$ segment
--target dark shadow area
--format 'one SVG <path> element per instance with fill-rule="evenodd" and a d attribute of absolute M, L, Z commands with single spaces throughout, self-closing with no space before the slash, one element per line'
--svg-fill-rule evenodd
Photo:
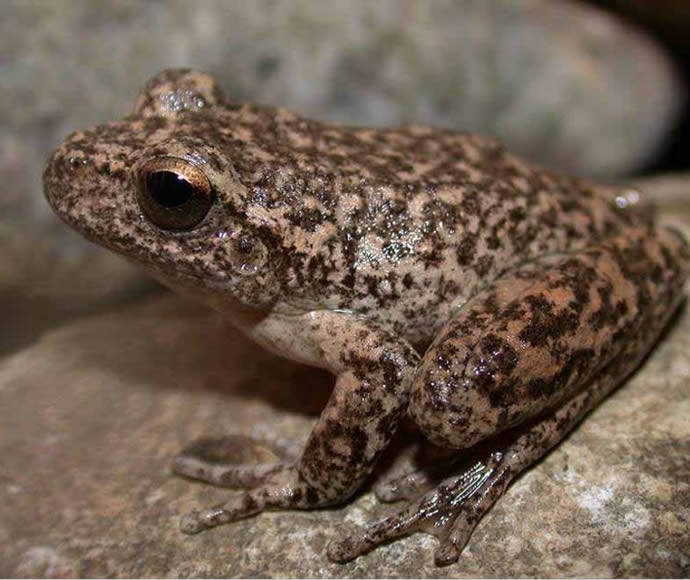
<path fill-rule="evenodd" d="M 336 378 L 330 373 L 324 370 L 295 363 L 291 361 L 277 359 L 273 364 L 265 366 L 263 372 L 257 374 L 257 376 L 233 389 L 232 394 L 249 399 L 261 399 L 273 407 L 309 416 L 317 417 L 325 406 L 330 396 Z"/>
<path fill-rule="evenodd" d="M 666 0 L 656 2 L 649 2 L 645 0 L 587 0 L 587 2 L 607 11 L 639 29 L 659 43 L 670 57 L 684 85 L 685 93 L 685 101 L 674 128 L 664 141 L 662 145 L 646 165 L 637 171 L 635 175 L 645 175 L 657 173 L 687 171 L 690 167 L 690 86 L 687 81 L 690 77 L 690 2 Z"/>
<path fill-rule="evenodd" d="M 163 291 L 161 287 L 153 283 L 146 282 L 132 287 L 130 292 L 123 293 L 105 309 L 103 303 L 85 304 L 77 309 L 72 301 L 64 305 L 58 300 L 47 301 L 44 297 L 30 297 L 22 288 L 7 287 L 0 289 L 0 302 L 3 306 L 0 336 L 0 358 L 31 344 L 45 331 L 59 326 L 63 323 L 82 317 L 89 317 L 115 308 L 124 307 L 159 294 Z"/>
<path fill-rule="evenodd" d="M 277 409 L 316 418 L 326 404 L 335 380 L 332 374 L 324 370 L 304 365 L 270 353 L 225 321 L 221 315 L 207 307 L 170 293 L 155 293 L 147 299 L 140 297 L 136 307 L 126 304 L 81 320 L 76 328 L 67 326 L 71 342 L 83 353 L 83 359 L 88 367 L 104 369 L 109 376 L 118 377 L 156 389 L 202 390 L 252 400 L 260 400 Z"/>

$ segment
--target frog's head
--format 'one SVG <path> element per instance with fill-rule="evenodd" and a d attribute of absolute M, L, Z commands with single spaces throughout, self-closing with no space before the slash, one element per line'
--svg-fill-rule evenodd
<path fill-rule="evenodd" d="M 138 99 L 133 114 L 123 120 L 72 134 L 51 156 L 44 174 L 44 186 L 47 199 L 59 217 L 86 237 L 139 263 L 166 284 L 214 300 L 232 300 L 251 307 L 265 306 L 275 299 L 280 285 L 282 261 L 277 252 L 277 236 L 267 216 L 249 210 L 243 200 L 247 195 L 226 152 L 239 148 L 237 137 L 221 128 L 230 124 L 238 109 L 226 106 L 214 80 L 207 75 L 186 70 L 170 70 L 159 74 L 148 83 Z"/>

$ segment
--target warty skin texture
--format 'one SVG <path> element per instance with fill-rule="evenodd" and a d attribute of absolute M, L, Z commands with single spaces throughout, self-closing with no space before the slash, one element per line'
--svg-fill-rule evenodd
<path fill-rule="evenodd" d="M 677 232 L 655 226 L 652 209 L 637 191 L 558 176 L 528 164 L 504 150 L 497 141 L 473 135 L 420 127 L 383 130 L 340 127 L 306 119 L 284 110 L 227 103 L 211 77 L 188 70 L 163 71 L 147 84 L 129 118 L 70 135 L 49 160 L 44 179 L 47 198 L 57 215 L 88 238 L 130 258 L 166 284 L 210 304 L 260 344 L 288 358 L 331 370 L 337 377 L 335 389 L 298 460 L 268 465 L 236 463 L 228 442 L 207 441 L 190 448 L 174 461 L 176 472 L 222 486 L 244 488 L 224 505 L 183 517 L 182 530 L 191 533 L 269 509 L 319 507 L 343 502 L 360 488 L 406 414 L 431 441 L 458 452 L 448 464 L 448 480 L 417 473 L 378 491 L 383 500 L 413 499 L 409 508 L 356 534 L 332 541 L 328 557 L 343 562 L 395 537 L 423 529 L 441 539 L 435 558 L 440 565 L 455 561 L 478 521 L 515 476 L 559 442 L 585 413 L 622 381 L 649 349 L 680 301 L 688 264 L 688 245 Z M 199 184 L 194 208 L 204 217 L 198 223 L 178 229 L 161 228 L 156 204 L 168 204 L 162 211 L 187 219 L 168 186 L 178 178 Z M 457 465 L 462 457 L 475 457 L 474 463 Z M 171 168 L 161 182 L 159 168 Z"/>

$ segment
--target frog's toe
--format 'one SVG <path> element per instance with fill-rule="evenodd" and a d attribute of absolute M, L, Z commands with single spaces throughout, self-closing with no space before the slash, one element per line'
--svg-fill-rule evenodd
<path fill-rule="evenodd" d="M 172 471 L 179 475 L 206 482 L 216 486 L 239 489 L 250 489 L 260 486 L 271 474 L 284 468 L 282 463 L 251 465 L 213 464 L 192 456 L 179 455 L 173 460 Z"/>
<path fill-rule="evenodd" d="M 446 566 L 455 563 L 459 558 L 461 552 L 464 545 L 458 545 L 446 540 L 442 540 L 441 543 L 434 553 L 434 561 L 437 566 Z"/>
<path fill-rule="evenodd" d="M 414 505 L 391 517 L 364 528 L 358 530 L 342 538 L 332 540 L 327 547 L 327 554 L 330 560 L 337 563 L 345 563 L 381 545 L 401 537 L 417 532 L 427 532 L 436 535 L 442 541 L 435 553 L 434 560 L 437 565 L 441 566 L 454 563 L 458 559 L 463 546 L 455 543 L 448 538 L 458 511 L 436 518 L 430 518 L 426 516 L 419 516 L 419 504 Z"/>
<path fill-rule="evenodd" d="M 189 535 L 193 535 L 198 533 L 207 528 L 206 527 L 199 518 L 199 510 L 194 511 L 186 514 L 181 518 L 179 526 L 182 533 Z"/>
<path fill-rule="evenodd" d="M 247 489 L 256 487 L 263 483 L 269 475 L 282 468 L 281 456 L 265 444 L 243 436 L 231 436 L 215 439 L 205 438 L 195 442 L 173 459 L 172 470 L 176 474 L 206 482 L 216 486 Z"/>
<path fill-rule="evenodd" d="M 191 535 L 196 534 L 204 530 L 232 522 L 252 516 L 263 511 L 265 504 L 262 497 L 248 492 L 243 492 L 233 497 L 224 504 L 201 510 L 192 511 L 182 517 L 180 521 L 180 529 L 183 533 Z"/>
<path fill-rule="evenodd" d="M 263 477 L 262 483 L 250 489 L 234 493 L 226 503 L 209 508 L 191 512 L 181 518 L 180 523 L 180 528 L 183 533 L 194 534 L 204 530 L 250 517 L 267 510 L 294 509 L 308 509 L 328 504 L 325 499 L 321 504 L 313 497 L 319 492 L 309 486 L 300 476 L 296 466 L 280 464 Z"/>
<path fill-rule="evenodd" d="M 402 510 L 389 517 L 347 534 L 343 537 L 332 540 L 327 547 L 327 554 L 330 560 L 337 563 L 345 563 L 383 544 L 418 531 L 423 531 L 424 523 L 427 518 L 425 511 L 433 501 L 432 494 L 427 494 L 420 499 L 412 503 Z"/>
<path fill-rule="evenodd" d="M 485 461 L 479 461 L 463 469 L 460 474 L 446 479 L 402 510 L 378 522 L 372 524 L 342 538 L 331 541 L 327 550 L 328 556 L 332 561 L 340 563 L 349 561 L 389 541 L 417 532 L 426 532 L 434 535 L 441 541 L 434 558 L 437 565 L 447 565 L 456 562 L 472 531 L 483 514 L 497 498 L 494 487 L 503 489 L 507 480 L 501 467 L 502 453 L 491 453 Z M 408 491 L 416 484 L 430 485 L 430 479 L 421 479 L 417 473 L 410 479 L 405 475 L 402 487 Z M 395 489 L 395 484 L 390 484 L 389 489 Z"/>

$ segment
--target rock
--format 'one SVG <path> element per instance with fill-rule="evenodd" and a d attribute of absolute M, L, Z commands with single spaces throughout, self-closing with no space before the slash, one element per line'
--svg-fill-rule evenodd
<path fill-rule="evenodd" d="M 680 100 L 678 85 L 665 56 L 645 36 L 595 9 L 566 1 L 511 0 L 421 3 L 415 0 L 371 4 L 365 0 L 339 3 L 304 0 L 284 4 L 266 0 L 245 3 L 203 2 L 142 3 L 124 0 L 96 4 L 82 0 L 47 3 L 36 0 L 0 2 L 0 50 L 7 65 L 3 69 L 3 97 L 0 103 L 0 165 L 4 192 L 0 207 L 0 299 L 20 315 L 44 308 L 44 317 L 34 316 L 35 328 L 14 323 L 0 352 L 28 343 L 42 329 L 59 320 L 123 302 L 131 295 L 145 290 L 137 273 L 116 257 L 87 244 L 56 221 L 41 194 L 41 173 L 46 157 L 68 131 L 121 117 L 131 109 L 139 88 L 149 76 L 168 66 L 192 65 L 216 74 L 232 99 L 284 105 L 310 116 L 352 123 L 389 126 L 414 121 L 498 135 L 515 151 L 573 173 L 617 175 L 632 171 L 652 155 L 671 124 Z"/>
<path fill-rule="evenodd" d="M 171 476 L 168 470 L 170 458 L 190 441 L 203 435 L 252 434 L 298 449 L 327 398 L 332 380 L 328 375 L 267 354 L 224 325 L 211 312 L 171 296 L 153 299 L 120 311 L 72 323 L 44 335 L 38 343 L 0 361 L 0 577 L 128 576 L 133 577 L 444 577 L 533 576 L 686 577 L 690 572 L 686 549 L 690 538 L 690 308 L 685 308 L 640 370 L 584 421 L 562 445 L 512 485 L 478 527 L 460 561 L 449 568 L 435 568 L 432 561 L 433 538 L 419 534 L 384 547 L 343 566 L 328 563 L 323 549 L 341 527 L 382 517 L 392 508 L 377 503 L 369 489 L 343 508 L 308 512 L 274 512 L 190 537 L 178 532 L 179 515 L 195 507 L 213 505 L 232 493 Z M 385 459 L 378 478 L 406 460 L 394 447 Z M 403 432 L 399 446 L 404 447 L 415 435 Z M 689 220 L 681 224 L 690 235 Z"/>
<path fill-rule="evenodd" d="M 0 335 L 0 356 L 33 342 L 42 331 L 70 319 L 128 303 L 159 290 L 158 286 L 121 258 L 102 249 L 92 248 L 77 238 L 77 234 L 56 223 L 54 228 L 48 226 L 39 232 L 48 238 L 45 244 L 38 243 L 32 247 L 31 240 L 25 229 L 36 224 L 16 221 L 0 225 L 4 231 L 0 234 L 0 301 L 4 306 L 2 328 Z M 54 245 L 47 245 L 49 239 Z M 70 241 L 61 245 L 62 240 Z"/>
<path fill-rule="evenodd" d="M 666 132 L 681 97 L 669 63 L 652 40 L 596 8 L 565 1 L 512 0 L 422 3 L 408 0 L 378 5 L 361 0 L 343 5 L 305 0 L 280 5 L 266 0 L 249 3 L 206 2 L 196 7 L 180 0 L 164 5 L 119 0 L 96 8 L 88 2 L 76 1 L 49 8 L 39 1 L 4 4 L 2 53 L 27 56 L 5 79 L 5 105 L 11 129 L 32 129 L 25 137 L 35 143 L 39 131 L 44 154 L 64 131 L 119 117 L 131 107 L 139 87 L 152 74 L 168 66 L 193 65 L 217 75 L 232 97 L 291 107 L 309 115 L 360 124 L 391 125 L 414 121 L 494 134 L 520 153 L 575 173 L 617 175 L 639 167 Z M 35 20 L 31 36 L 18 22 Z"/>

